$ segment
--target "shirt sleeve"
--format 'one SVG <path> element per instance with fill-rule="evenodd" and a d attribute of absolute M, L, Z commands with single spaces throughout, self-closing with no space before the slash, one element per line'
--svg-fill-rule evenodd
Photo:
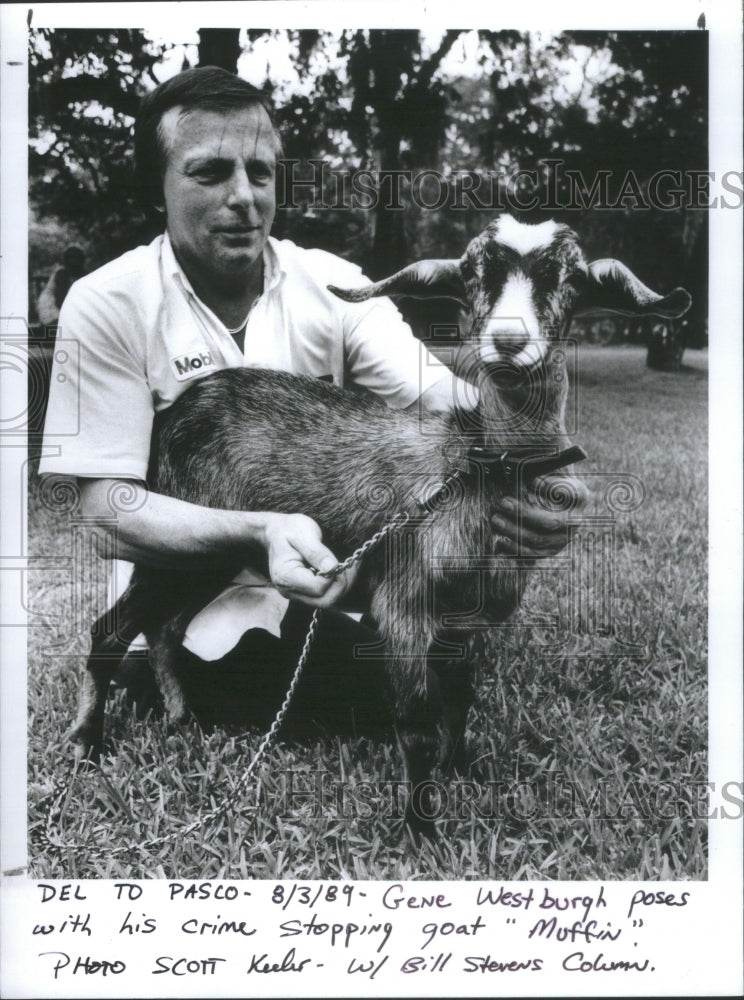
<path fill-rule="evenodd" d="M 416 401 L 425 391 L 440 380 L 453 378 L 450 370 L 430 352 L 415 336 L 392 301 L 386 297 L 376 297 L 358 304 L 339 302 L 344 339 L 344 348 L 349 374 L 353 382 L 371 390 L 393 408 L 406 408 Z M 347 264 L 348 272 L 335 283 L 349 287 L 356 287 L 370 282 L 357 266 Z"/>
<path fill-rule="evenodd" d="M 154 408 L 145 370 L 145 343 L 136 351 L 124 332 L 134 333 L 137 324 L 113 295 L 76 282 L 67 295 L 60 314 L 50 383 L 40 472 L 85 477 L 144 479 L 147 473 Z"/>

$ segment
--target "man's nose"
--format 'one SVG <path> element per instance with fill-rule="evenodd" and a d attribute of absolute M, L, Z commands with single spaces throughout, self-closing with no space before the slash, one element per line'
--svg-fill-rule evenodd
<path fill-rule="evenodd" d="M 228 204 L 232 207 L 252 207 L 254 200 L 254 193 L 250 178 L 245 168 L 241 167 L 235 170 L 231 176 L 228 194 Z"/>

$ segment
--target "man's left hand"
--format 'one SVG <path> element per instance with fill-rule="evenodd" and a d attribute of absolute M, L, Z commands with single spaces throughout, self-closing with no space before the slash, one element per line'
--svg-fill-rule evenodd
<path fill-rule="evenodd" d="M 518 500 L 508 496 L 501 499 L 491 519 L 493 531 L 498 537 L 495 548 L 498 554 L 508 554 L 528 558 L 539 558 L 556 555 L 565 548 L 570 539 L 570 521 L 586 504 L 590 495 L 584 483 L 579 480 L 567 477 L 553 477 L 537 481 L 535 493 Z M 561 489 L 569 490 L 570 501 L 563 510 L 556 504 L 551 505 L 544 498 L 553 492 L 556 496 Z"/>

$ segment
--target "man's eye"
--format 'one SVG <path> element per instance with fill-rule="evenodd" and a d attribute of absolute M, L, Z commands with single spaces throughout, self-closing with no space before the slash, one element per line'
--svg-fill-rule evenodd
<path fill-rule="evenodd" d="M 215 165 L 198 168 L 191 172 L 191 177 L 201 184 L 215 184 L 220 182 L 226 180 L 229 175 L 229 169 Z"/>
<path fill-rule="evenodd" d="M 265 184 L 270 182 L 273 180 L 274 172 L 268 165 L 260 164 L 255 164 L 249 170 L 249 175 L 252 182 L 259 184 Z"/>

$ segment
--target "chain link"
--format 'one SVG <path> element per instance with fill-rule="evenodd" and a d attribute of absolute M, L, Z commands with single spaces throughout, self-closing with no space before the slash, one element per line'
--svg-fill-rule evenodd
<path fill-rule="evenodd" d="M 410 519 L 410 515 L 404 512 L 397 514 L 359 547 L 345 560 L 332 570 L 317 573 L 317 575 L 327 578 L 334 578 L 351 568 L 382 540 L 393 531 L 403 527 Z"/>
<path fill-rule="evenodd" d="M 304 669 L 318 628 L 321 612 L 321 608 L 316 608 L 311 619 L 297 665 L 283 702 L 271 726 L 262 739 L 251 762 L 240 778 L 230 797 L 208 812 L 203 814 L 186 826 L 170 833 L 135 844 L 120 846 L 107 851 L 108 856 L 116 856 L 162 846 L 177 839 L 184 838 L 229 812 L 232 801 L 243 795 L 254 772 L 271 747 L 284 720 Z M 326 578 L 334 578 L 352 567 L 392 532 L 403 527 L 411 518 L 407 512 L 400 512 L 393 517 L 349 556 L 332 570 L 317 574 Z"/>
<path fill-rule="evenodd" d="M 133 845 L 125 845 L 107 852 L 114 856 L 129 852 L 161 846 L 174 840 L 186 837 L 229 811 L 232 799 L 238 799 L 246 790 L 251 776 L 270 748 L 286 715 L 308 658 L 317 630 L 320 617 L 320 609 L 316 608 L 311 619 L 300 656 L 284 700 L 271 726 L 262 739 L 251 762 L 240 778 L 229 799 L 200 816 L 185 827 L 167 834 Z"/>
<path fill-rule="evenodd" d="M 313 613 L 295 671 L 282 704 L 273 722 L 261 741 L 251 762 L 240 778 L 230 798 L 181 829 L 137 844 L 125 845 L 107 851 L 108 855 L 115 856 L 160 846 L 177 839 L 186 837 L 229 812 L 232 800 L 236 799 L 245 792 L 252 775 L 271 747 L 284 720 L 304 669 L 319 625 L 321 609 L 317 607 Z M 328 579 L 334 579 L 352 567 L 391 533 L 404 527 L 412 518 L 408 512 L 400 512 L 395 515 L 342 562 L 331 570 L 316 574 Z M 450 471 L 434 490 L 417 500 L 420 514 L 425 517 L 446 499 L 450 486 L 462 477 L 462 471 L 456 468 Z M 52 819 L 51 803 L 45 831 L 38 831 L 40 840 L 54 846 L 69 848 L 73 845 L 55 844 L 51 837 Z"/>

